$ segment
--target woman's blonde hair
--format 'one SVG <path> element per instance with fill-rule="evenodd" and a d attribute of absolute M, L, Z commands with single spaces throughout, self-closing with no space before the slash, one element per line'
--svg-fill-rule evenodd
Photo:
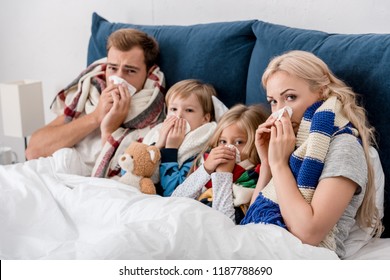
<path fill-rule="evenodd" d="M 225 128 L 233 124 L 235 124 L 242 130 L 247 132 L 247 143 L 243 149 L 242 153 L 246 154 L 251 162 L 256 165 L 260 163 L 260 161 L 255 145 L 255 137 L 256 131 L 259 125 L 263 123 L 267 119 L 269 115 L 269 111 L 262 105 L 252 105 L 248 106 L 241 104 L 237 104 L 227 111 L 218 122 L 216 129 L 213 135 L 209 140 L 201 153 L 196 158 L 193 165 L 190 170 L 189 174 L 193 172 L 196 164 L 203 157 L 204 153 L 213 148 L 218 146 L 220 136 Z"/>
<path fill-rule="evenodd" d="M 170 103 L 174 98 L 178 97 L 182 99 L 187 99 L 191 95 L 195 95 L 199 101 L 202 107 L 204 115 L 210 114 L 210 121 L 215 121 L 215 115 L 213 103 L 212 96 L 216 96 L 216 92 L 214 87 L 210 84 L 204 83 L 198 80 L 194 79 L 188 79 L 177 82 L 173 85 L 168 91 L 165 97 L 165 101 L 168 108 Z"/>
<path fill-rule="evenodd" d="M 361 139 L 368 167 L 368 180 L 366 190 L 362 204 L 359 208 L 357 214 L 357 220 L 360 225 L 366 227 L 373 227 L 373 235 L 379 236 L 382 232 L 383 228 L 375 202 L 375 196 L 374 173 L 369 154 L 369 147 L 376 144 L 374 133 L 374 129 L 369 123 L 367 118 L 365 109 L 357 104 L 357 94 L 341 80 L 337 78 L 323 61 L 313 54 L 305 51 L 299 51 L 295 50 L 274 58 L 269 64 L 262 77 L 262 84 L 265 89 L 269 78 L 275 73 L 279 71 L 283 71 L 289 74 L 302 79 L 306 81 L 313 92 L 321 90 L 323 99 L 327 99 L 331 96 L 335 96 L 342 102 L 342 111 L 345 115 L 359 132 Z"/>

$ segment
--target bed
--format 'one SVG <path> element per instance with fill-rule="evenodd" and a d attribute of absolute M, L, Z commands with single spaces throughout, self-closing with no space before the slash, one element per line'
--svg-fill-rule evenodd
<path fill-rule="evenodd" d="M 0 259 L 61 259 L 65 260 L 80 259 L 100 260 L 113 259 L 275 259 L 339 259 L 335 253 L 327 249 L 303 244 L 295 237 L 284 229 L 273 225 L 253 224 L 238 226 L 221 213 L 191 199 L 142 194 L 137 190 L 112 179 L 86 177 L 78 174 L 80 167 L 73 149 L 61 149 L 52 156 L 13 165 L 0 166 Z M 167 87 L 182 79 L 197 78 L 213 84 L 216 88 L 220 99 L 229 107 L 237 103 L 251 104 L 266 101 L 260 85 L 261 74 L 270 57 L 287 49 L 302 49 L 314 51 L 335 67 L 336 74 L 348 73 L 342 75 L 354 88 L 362 68 L 351 66 L 351 58 L 338 64 L 335 57 L 325 53 L 326 39 L 332 35 L 317 31 L 303 30 L 271 24 L 256 20 L 202 24 L 190 26 L 144 26 L 127 23 L 113 23 L 94 13 L 92 19 L 92 30 L 88 52 L 87 64 L 105 56 L 105 43 L 109 34 L 118 28 L 127 27 L 139 28 L 155 36 L 161 47 L 160 66 L 166 75 Z M 390 259 L 390 239 L 386 238 L 386 231 L 381 239 L 369 239 L 363 230 L 351 232 L 346 259 Z M 389 82 L 382 79 L 381 87 L 369 88 L 371 79 L 377 79 L 376 73 L 370 75 L 365 74 L 369 79 L 360 85 L 359 92 L 365 93 L 385 88 L 379 97 L 366 100 L 370 116 L 383 138 L 389 134 L 375 107 L 390 103 Z M 351 44 L 363 40 L 366 45 L 375 38 L 375 46 L 390 46 L 390 35 L 368 35 L 362 39 L 353 35 L 334 35 L 343 37 L 331 46 L 341 51 L 343 42 L 351 49 Z M 388 139 L 379 142 L 379 153 L 383 167 L 381 193 L 377 200 L 382 204 L 388 201 L 387 184 L 390 148 Z M 380 58 L 369 45 L 370 52 L 365 56 L 373 59 L 372 63 L 379 67 L 378 60 L 390 56 L 390 48 L 382 48 Z M 384 222 L 387 223 L 388 209 L 384 207 Z M 362 67 L 369 70 L 366 58 Z M 380 69 L 387 75 L 390 69 Z"/>

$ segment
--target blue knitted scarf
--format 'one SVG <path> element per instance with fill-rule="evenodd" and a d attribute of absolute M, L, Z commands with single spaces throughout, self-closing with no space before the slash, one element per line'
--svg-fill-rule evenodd
<path fill-rule="evenodd" d="M 325 158 L 328 152 L 331 139 L 339 134 L 346 133 L 358 136 L 357 131 L 341 112 L 341 102 L 335 97 L 331 97 L 324 101 L 320 101 L 315 103 L 306 110 L 298 130 L 296 148 L 290 157 L 289 161 L 289 165 L 294 176 L 297 182 L 298 187 L 302 195 L 308 203 L 310 203 L 317 185 L 324 166 Z M 278 203 L 276 194 L 272 178 L 267 186 L 261 191 L 255 201 L 249 208 L 244 219 L 243 219 L 240 224 L 257 223 L 274 224 L 286 228 Z"/>

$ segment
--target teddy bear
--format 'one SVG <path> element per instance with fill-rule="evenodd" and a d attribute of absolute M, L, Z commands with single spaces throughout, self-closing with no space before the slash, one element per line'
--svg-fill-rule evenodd
<path fill-rule="evenodd" d="M 156 194 L 156 189 L 154 184 L 151 178 L 157 167 L 158 167 L 161 156 L 160 151 L 157 147 L 138 142 L 132 142 L 124 152 L 118 159 L 118 163 L 122 169 L 126 173 L 119 178 L 119 181 L 124 183 L 135 187 L 143 193 L 148 194 Z"/>

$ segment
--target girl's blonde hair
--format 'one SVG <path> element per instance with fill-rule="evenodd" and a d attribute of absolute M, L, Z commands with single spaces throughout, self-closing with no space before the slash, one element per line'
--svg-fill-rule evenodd
<path fill-rule="evenodd" d="M 178 82 L 173 85 L 168 91 L 166 95 L 165 100 L 167 108 L 172 100 L 177 97 L 184 99 L 188 98 L 191 95 L 195 95 L 199 101 L 203 109 L 204 115 L 210 114 L 210 121 L 215 121 L 215 115 L 213 103 L 212 96 L 216 96 L 216 92 L 214 87 L 210 84 L 204 83 L 198 80 L 194 79 L 187 79 Z"/>
<path fill-rule="evenodd" d="M 313 54 L 308 52 L 295 50 L 274 58 L 269 64 L 262 77 L 262 84 L 265 89 L 269 78 L 275 73 L 279 71 L 283 71 L 289 74 L 304 80 L 309 84 L 311 91 L 315 91 L 322 90 L 322 96 L 325 100 L 331 96 L 336 96 L 342 103 L 342 111 L 345 115 L 359 132 L 361 139 L 368 167 L 368 180 L 366 190 L 362 204 L 359 208 L 357 214 L 357 220 L 360 225 L 366 227 L 373 227 L 373 235 L 379 236 L 382 232 L 383 228 L 375 202 L 375 195 L 376 191 L 374 183 L 374 173 L 369 154 L 369 147 L 376 144 L 374 133 L 374 129 L 369 123 L 367 118 L 365 109 L 357 104 L 357 94 L 341 80 L 337 78 L 323 61 Z"/>
<path fill-rule="evenodd" d="M 247 132 L 247 141 L 246 145 L 243 149 L 242 153 L 246 154 L 251 162 L 256 165 L 260 163 L 260 161 L 255 145 L 255 137 L 256 131 L 259 125 L 263 123 L 267 119 L 269 115 L 269 111 L 262 105 L 252 105 L 248 106 L 241 104 L 237 104 L 227 111 L 218 122 L 216 129 L 213 135 L 209 140 L 201 153 L 196 158 L 193 165 L 190 170 L 189 174 L 193 172 L 197 162 L 203 157 L 204 153 L 213 148 L 217 147 L 219 140 L 220 136 L 225 128 L 233 124 L 237 124 L 240 129 Z"/>

